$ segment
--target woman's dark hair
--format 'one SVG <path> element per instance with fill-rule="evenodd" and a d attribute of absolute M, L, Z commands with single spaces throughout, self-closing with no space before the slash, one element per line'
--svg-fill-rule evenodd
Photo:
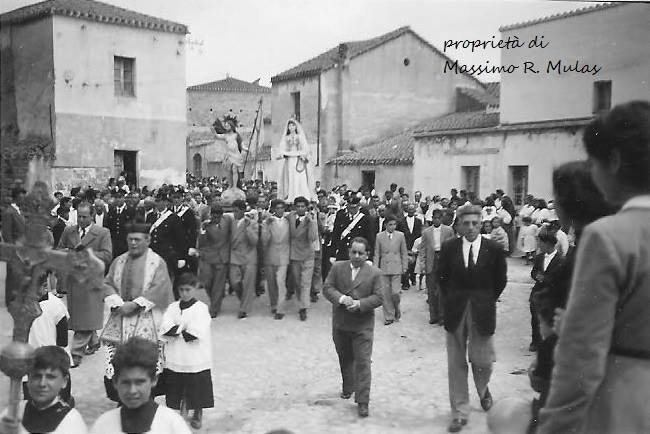
<path fill-rule="evenodd" d="M 650 191 L 650 103 L 646 101 L 635 101 L 616 106 L 608 113 L 592 121 L 586 128 L 583 134 L 583 141 L 587 154 L 598 161 L 606 162 L 616 150 L 620 154 L 621 165 L 616 177 L 624 184 L 645 191 Z"/>
<path fill-rule="evenodd" d="M 152 380 L 156 377 L 156 367 L 158 360 L 158 346 L 155 342 L 139 337 L 132 337 L 118 347 L 113 358 L 112 363 L 114 370 L 114 378 L 118 378 L 122 370 L 137 367 L 144 369 L 149 375 Z"/>
<path fill-rule="evenodd" d="M 605 199 L 592 180 L 588 163 L 584 161 L 577 161 L 564 164 L 554 169 L 552 178 L 555 202 L 566 216 L 580 228 L 604 216 L 612 214 L 615 210 Z"/>
<path fill-rule="evenodd" d="M 289 135 L 290 133 L 289 128 L 289 124 L 293 124 L 296 128 L 296 132 L 297 130 L 297 126 L 296 122 L 292 119 L 287 122 L 287 128 L 285 134 L 285 135 Z"/>

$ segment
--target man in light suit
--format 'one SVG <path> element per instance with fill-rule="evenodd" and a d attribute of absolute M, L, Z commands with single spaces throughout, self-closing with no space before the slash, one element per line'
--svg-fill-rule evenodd
<path fill-rule="evenodd" d="M 11 193 L 11 202 L 2 215 L 2 238 L 6 243 L 15 244 L 23 240 L 25 233 L 25 220 L 23 215 L 21 209 L 26 193 L 24 189 L 18 187 L 13 189 Z M 5 288 L 5 306 L 8 307 L 13 298 L 12 291 L 8 289 L 13 286 L 13 282 L 20 278 L 20 277 L 13 274 L 11 267 L 7 266 L 6 283 Z"/>
<path fill-rule="evenodd" d="M 349 399 L 354 391 L 359 417 L 369 416 L 369 402 L 371 379 L 371 360 L 374 329 L 374 310 L 382 304 L 382 285 L 381 272 L 375 267 L 366 263 L 370 247 L 367 240 L 358 236 L 352 240 L 348 253 L 350 260 L 340 261 L 333 264 L 324 285 L 323 294 L 332 304 L 332 331 L 334 344 L 338 355 L 342 379 L 341 399 Z"/>
<path fill-rule="evenodd" d="M 381 270 L 384 291 L 383 296 L 383 309 L 385 325 L 389 325 L 401 318 L 400 303 L 401 275 L 408 269 L 408 253 L 404 234 L 395 230 L 397 223 L 395 216 L 389 215 L 386 219 L 386 230 L 379 233 L 376 238 L 376 243 L 374 247 L 374 265 Z"/>
<path fill-rule="evenodd" d="M 101 327 L 103 315 L 103 294 L 99 291 L 81 291 L 75 290 L 68 293 L 68 307 L 70 314 L 70 327 L 74 332 L 71 350 L 74 366 L 78 366 L 84 354 L 93 354 L 99 347 L 99 341 L 96 330 Z M 77 208 L 77 225 L 65 227 L 58 246 L 61 249 L 75 249 L 81 246 L 92 249 L 95 256 L 103 262 L 107 271 L 112 261 L 112 248 L 111 235 L 108 229 L 97 225 L 93 223 L 94 208 L 89 202 L 81 202 Z"/>
<path fill-rule="evenodd" d="M 432 225 L 423 231 L 419 254 L 423 256 L 423 262 L 425 265 L 425 270 L 429 310 L 429 324 L 436 324 L 443 325 L 444 321 L 443 299 L 438 281 L 438 273 L 439 257 L 442 245 L 448 240 L 455 238 L 454 230 L 449 226 L 442 224 L 442 210 L 436 209 L 431 212 Z"/>
<path fill-rule="evenodd" d="M 265 274 L 271 307 L 271 311 L 276 320 L 283 320 L 285 313 L 285 299 L 287 291 L 286 283 L 287 277 L 287 271 L 290 261 L 290 225 L 289 221 L 285 215 L 285 204 L 283 200 L 279 199 L 274 199 L 271 203 L 271 208 L 273 215 L 268 216 L 264 222 L 262 229 L 262 241 L 264 248 L 264 258 Z"/>
<path fill-rule="evenodd" d="M 244 200 L 239 199 L 232 202 L 234 218 L 231 225 L 230 261 L 229 278 L 230 284 L 240 300 L 240 305 L 238 319 L 246 319 L 250 310 L 251 310 L 253 299 L 255 295 L 255 285 L 257 266 L 257 261 L 258 223 L 249 217 L 245 216 L 246 204 Z"/>
<path fill-rule="evenodd" d="M 294 206 L 295 212 L 290 213 L 288 217 L 290 236 L 290 259 L 291 273 L 294 279 L 294 283 L 298 293 L 299 311 L 299 316 L 301 321 L 307 320 L 307 310 L 310 306 L 310 295 L 314 264 L 314 242 L 318 240 L 318 230 L 317 223 L 312 214 L 306 213 L 310 202 L 305 197 L 299 196 L 294 199 Z"/>
<path fill-rule="evenodd" d="M 445 325 L 448 363 L 448 377 L 452 419 L 448 428 L 448 432 L 458 432 L 467 424 L 470 408 L 467 375 L 468 371 L 467 354 L 471 363 L 474 380 L 479 396 L 481 406 L 486 412 L 492 407 L 492 398 L 488 386 L 494 361 L 496 360 L 493 339 L 496 326 L 496 301 L 507 284 L 507 268 L 504 252 L 498 244 L 480 236 L 481 216 L 482 208 L 474 205 L 465 205 L 456 210 L 463 237 L 449 240 L 442 245 L 438 273 L 439 282 L 444 298 Z"/>
<path fill-rule="evenodd" d="M 229 272 L 230 254 L 230 243 L 232 222 L 230 215 L 224 215 L 222 207 L 216 204 L 211 206 L 209 218 L 201 223 L 201 229 L 197 244 L 200 257 L 198 271 L 199 279 L 204 285 L 210 298 L 210 306 L 209 311 L 213 319 L 220 313 L 222 301 L 225 293 L 226 278 Z"/>

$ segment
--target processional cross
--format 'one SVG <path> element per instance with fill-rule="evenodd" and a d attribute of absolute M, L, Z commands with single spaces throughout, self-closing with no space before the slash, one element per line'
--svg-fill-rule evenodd
<path fill-rule="evenodd" d="M 5 290 L 11 293 L 8 309 L 14 323 L 12 342 L 3 348 L 0 354 L 0 370 L 11 378 L 7 416 L 15 420 L 19 418 L 18 407 L 20 400 L 22 377 L 28 373 L 33 363 L 33 348 L 27 343 L 32 322 L 42 314 L 39 304 L 42 281 L 48 270 L 55 272 L 61 281 L 65 281 L 70 292 L 87 290 L 101 284 L 104 268 L 103 263 L 88 249 L 73 251 L 56 251 L 52 249 L 52 237 L 48 228 L 53 201 L 50 199 L 47 186 L 42 182 L 37 182 L 27 197 L 21 211 L 25 214 L 26 226 L 24 239 L 18 240 L 16 244 L 0 243 L 0 260 L 7 262 L 7 282 Z"/>

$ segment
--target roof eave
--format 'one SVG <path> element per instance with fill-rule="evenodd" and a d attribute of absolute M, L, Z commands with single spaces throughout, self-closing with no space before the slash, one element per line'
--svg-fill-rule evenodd
<path fill-rule="evenodd" d="M 558 129 L 580 127 L 588 124 L 594 117 L 585 117 L 583 118 L 563 119 L 544 121 L 515 123 L 509 124 L 501 124 L 488 127 L 445 130 L 429 131 L 422 131 L 414 132 L 413 138 L 422 138 L 440 136 L 447 136 L 469 134 L 476 134 L 497 132 L 518 131 L 550 129 Z"/>

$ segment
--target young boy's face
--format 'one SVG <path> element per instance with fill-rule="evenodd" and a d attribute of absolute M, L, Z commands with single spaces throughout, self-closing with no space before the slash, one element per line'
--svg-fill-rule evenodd
<path fill-rule="evenodd" d="M 396 221 L 394 220 L 392 220 L 387 223 L 386 224 L 386 230 L 388 233 L 392 233 L 395 231 L 396 227 Z"/>
<path fill-rule="evenodd" d="M 156 385 L 157 379 L 152 379 L 148 371 L 141 367 L 137 367 L 124 368 L 117 377 L 113 377 L 113 383 L 118 393 L 120 401 L 128 408 L 134 409 L 144 405 L 150 398 L 152 388 Z"/>
<path fill-rule="evenodd" d="M 48 405 L 58 396 L 60 391 L 67 385 L 68 379 L 68 375 L 64 375 L 60 369 L 47 368 L 43 369 L 37 369 L 30 373 L 28 377 L 28 389 L 33 401 L 37 406 L 42 407 Z"/>
<path fill-rule="evenodd" d="M 181 300 L 184 301 L 188 301 L 192 299 L 195 295 L 195 291 L 196 289 L 194 286 L 190 285 L 183 285 L 178 288 L 179 295 Z"/>

